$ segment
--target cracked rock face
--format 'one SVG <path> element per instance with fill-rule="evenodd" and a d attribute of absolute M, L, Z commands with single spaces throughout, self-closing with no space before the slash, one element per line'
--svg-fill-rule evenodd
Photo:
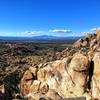
<path fill-rule="evenodd" d="M 62 98 L 75 97 L 83 96 L 84 93 L 87 86 L 88 68 L 89 62 L 87 57 L 82 54 L 78 53 L 79 54 L 75 54 L 73 57 L 69 57 L 62 59 L 64 60 L 59 60 L 47 63 L 41 66 L 43 67 L 39 68 L 38 69 L 36 76 L 37 78 L 35 81 L 34 78 L 32 78 L 34 75 L 35 74 L 30 71 L 26 71 L 22 79 L 21 84 L 21 93 L 24 97 L 28 97 L 29 100 L 31 100 L 30 98 L 34 97 L 35 100 L 38 100 L 39 97 L 44 96 L 46 98 L 51 98 L 51 100 L 59 100 Z M 51 95 L 52 95 L 52 97 L 48 97 Z M 56 98 L 60 98 L 60 99 L 54 99 Z M 53 90 L 52 92 L 50 91 Z M 34 70 L 34 67 L 33 68 Z"/>

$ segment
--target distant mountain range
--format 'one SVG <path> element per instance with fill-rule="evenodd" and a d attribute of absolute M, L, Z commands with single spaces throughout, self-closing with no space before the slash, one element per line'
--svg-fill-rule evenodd
<path fill-rule="evenodd" d="M 22 42 L 21 41 L 25 42 L 29 41 L 36 42 L 62 42 L 71 41 L 75 41 L 81 37 L 71 37 L 73 36 L 67 37 L 62 37 L 47 35 L 42 35 L 40 36 L 26 37 L 18 37 L 8 36 L 10 37 L 4 36 L 0 36 L 0 42 L 9 42 L 10 40 L 10 42 L 14 41 L 15 42 L 20 42 L 18 41 Z"/>
<path fill-rule="evenodd" d="M 0 40 L 30 40 L 28 39 L 33 40 L 51 40 L 54 39 L 52 40 L 57 39 L 68 39 L 79 38 L 81 37 L 71 37 L 73 36 L 67 37 L 62 37 L 58 36 L 44 35 L 40 35 L 40 36 L 26 37 L 20 37 L 6 36 L 0 36 Z"/>
<path fill-rule="evenodd" d="M 39 36 L 35 36 L 31 38 L 36 39 L 43 39 L 41 40 L 45 39 L 48 40 L 48 39 L 52 40 L 53 39 L 69 39 L 78 38 L 80 37 L 71 37 L 73 36 L 68 37 L 64 37 L 56 36 L 46 35 L 43 35 Z"/>

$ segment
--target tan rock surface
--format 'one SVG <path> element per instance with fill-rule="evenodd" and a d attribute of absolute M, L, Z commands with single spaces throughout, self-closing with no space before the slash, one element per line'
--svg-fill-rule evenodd
<path fill-rule="evenodd" d="M 93 98 L 97 98 L 100 99 L 100 52 L 96 52 L 93 59 L 94 63 L 94 70 L 92 80 L 92 94 Z"/>

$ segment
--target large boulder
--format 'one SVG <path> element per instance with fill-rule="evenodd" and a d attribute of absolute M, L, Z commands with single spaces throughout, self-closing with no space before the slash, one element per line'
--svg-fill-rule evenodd
<path fill-rule="evenodd" d="M 62 88 L 63 89 L 62 92 L 67 98 L 67 96 L 69 97 L 82 96 L 84 93 L 87 86 L 87 82 L 88 82 L 87 78 L 88 76 L 88 72 L 89 62 L 87 57 L 82 54 L 75 54 L 71 61 L 72 62 L 70 62 L 68 67 L 66 67 L 66 75 L 65 73 L 63 77 Z"/>
<path fill-rule="evenodd" d="M 21 91 L 21 95 L 23 96 L 27 96 L 25 95 L 29 94 L 30 88 L 31 85 L 33 80 L 33 76 L 31 72 L 28 70 L 24 73 L 23 79 L 22 77 L 21 82 L 21 86 L 20 84 Z"/>
<path fill-rule="evenodd" d="M 69 64 L 69 60 L 72 58 L 68 57 L 70 58 L 66 58 L 62 60 L 58 60 L 53 62 L 47 63 L 46 66 L 45 65 L 42 69 L 41 67 L 37 73 L 37 76 L 38 80 L 42 81 L 43 82 L 44 81 L 48 83 L 50 89 L 54 89 L 58 90 L 61 85 L 62 80 L 63 78 L 63 76 L 66 72 L 66 67 L 68 62 Z"/>

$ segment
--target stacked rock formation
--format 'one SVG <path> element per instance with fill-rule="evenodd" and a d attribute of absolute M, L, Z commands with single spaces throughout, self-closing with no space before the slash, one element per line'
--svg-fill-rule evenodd
<path fill-rule="evenodd" d="M 21 95 L 29 100 L 63 100 L 66 98 L 70 98 L 85 97 L 86 99 L 87 100 L 100 100 L 100 44 L 100 29 L 98 29 L 96 33 L 97 34 L 90 34 L 84 38 L 77 41 L 73 46 L 74 48 L 78 48 L 79 51 L 82 47 L 86 48 L 86 53 L 80 52 L 77 52 L 75 53 L 71 56 L 66 57 L 61 60 L 57 60 L 52 62 L 48 62 L 43 64 L 41 64 L 36 67 L 30 67 L 24 74 L 21 80 L 20 88 L 21 90 Z"/>

